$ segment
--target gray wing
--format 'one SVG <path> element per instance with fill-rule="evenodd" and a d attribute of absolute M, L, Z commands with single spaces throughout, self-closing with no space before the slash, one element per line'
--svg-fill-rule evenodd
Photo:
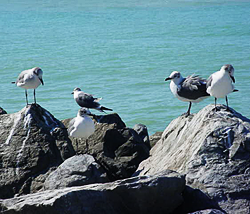
<path fill-rule="evenodd" d="M 68 129 L 68 135 L 69 135 L 71 131 L 76 127 L 74 127 L 75 119 L 74 117 L 69 123 L 68 127 L 67 131 Z"/>
<path fill-rule="evenodd" d="M 22 71 L 19 75 L 15 83 L 21 83 L 19 84 L 25 83 L 24 80 L 24 75 L 26 74 L 26 70 L 24 71 Z"/>
<path fill-rule="evenodd" d="M 79 106 L 89 108 L 96 108 L 100 106 L 100 105 L 97 101 L 96 103 L 96 98 L 92 98 L 94 97 L 90 94 L 83 93 L 85 94 L 81 94 L 76 98 L 76 102 L 77 102 Z"/>
<path fill-rule="evenodd" d="M 208 88 L 210 85 L 211 87 L 212 79 L 213 81 L 212 76 L 211 74 L 207 80 L 206 87 Z"/>
<path fill-rule="evenodd" d="M 206 91 L 206 80 L 199 77 L 198 75 L 194 76 L 191 75 L 184 79 L 185 80 L 181 83 L 181 87 L 177 90 L 177 94 L 188 99 L 195 100 L 201 97 L 209 96 L 209 95 Z"/>

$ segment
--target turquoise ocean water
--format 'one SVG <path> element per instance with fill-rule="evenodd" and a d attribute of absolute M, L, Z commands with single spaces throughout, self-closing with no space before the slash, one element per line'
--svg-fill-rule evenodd
<path fill-rule="evenodd" d="M 250 1 L 186 0 L 187 1 L 165 0 L 110 1 L 62 0 L 0 0 L 0 90 L 1 94 L 0 105 L 9 113 L 17 112 L 25 106 L 24 90 L 9 83 L 15 81 L 19 73 L 23 70 L 38 66 L 43 69 L 45 85 L 37 88 L 37 99 L 39 104 L 60 119 L 75 117 L 78 107 L 71 94 L 74 87 L 79 87 L 84 91 L 103 98 L 101 103 L 117 112 L 128 126 L 133 127 L 137 122 L 147 125 L 150 134 L 159 131 L 163 131 L 170 121 L 187 111 L 188 103 L 182 102 L 174 98 L 169 88 L 169 83 L 163 81 L 172 71 L 177 70 L 186 76 L 194 73 L 206 78 L 212 73 L 220 69 L 223 64 L 231 63 L 235 69 L 236 87 L 240 91 L 229 95 L 229 105 L 244 115 L 250 117 L 249 107 L 250 103 Z M 211 97 L 202 102 L 193 105 L 191 112 L 196 112 L 215 100 Z M 33 101 L 32 91 L 29 91 L 29 100 Z M 225 99 L 219 99 L 218 103 L 225 103 Z M 97 113 L 94 109 L 91 113 Z"/>

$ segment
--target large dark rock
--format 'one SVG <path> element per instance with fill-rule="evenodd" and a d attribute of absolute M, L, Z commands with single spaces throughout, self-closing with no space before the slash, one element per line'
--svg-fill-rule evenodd
<path fill-rule="evenodd" d="M 89 154 L 93 156 L 96 160 L 105 170 L 108 176 L 111 181 L 130 177 L 136 170 L 140 162 L 146 159 L 149 155 L 150 147 L 149 149 L 148 142 L 144 143 L 145 135 L 145 129 L 144 131 L 144 135 L 140 136 L 135 130 L 131 128 L 127 128 L 124 123 L 121 119 L 118 114 L 110 114 L 108 115 L 98 116 L 94 116 L 93 119 L 95 123 L 95 132 L 87 140 L 81 139 L 71 138 L 74 147 L 78 154 Z M 62 121 L 67 128 L 70 119 Z"/>
<path fill-rule="evenodd" d="M 4 114 L 8 114 L 7 113 L 4 109 L 0 107 L 0 115 Z"/>
<path fill-rule="evenodd" d="M 53 170 L 66 159 L 75 154 L 71 142 L 67 136 L 67 131 L 63 124 L 55 118 L 47 111 L 38 105 L 32 104 L 13 114 L 5 114 L 0 116 L 0 194 L 0 198 L 8 198 L 12 197 L 16 194 L 26 194 L 39 191 L 43 186 L 44 181 L 51 171 Z"/>
<path fill-rule="evenodd" d="M 12 214 L 16 213 L 23 214 L 77 214 L 83 213 L 94 214 L 132 214 L 136 213 L 141 214 L 165 214 L 172 213 L 174 209 L 182 203 L 182 192 L 185 186 L 185 181 L 184 177 L 173 171 L 166 170 L 153 176 L 140 176 L 117 181 L 111 183 L 87 185 L 78 187 L 73 187 L 55 190 L 50 190 L 14 198 L 10 199 L 0 200 L 0 210 L 7 214 Z"/>
<path fill-rule="evenodd" d="M 76 155 L 66 160 L 53 172 L 48 176 L 44 184 L 44 188 L 45 190 L 52 189 L 56 189 L 68 187 L 86 185 L 86 184 L 101 183 L 107 182 L 109 181 L 106 174 L 99 164 L 96 163 L 94 158 L 89 155 L 85 154 L 83 155 Z"/>
<path fill-rule="evenodd" d="M 196 114 L 188 117 L 182 116 L 172 121 L 163 133 L 161 138 L 151 150 L 150 158 L 142 162 L 139 167 L 136 174 L 145 175 L 152 175 L 164 169 L 170 169 L 186 175 L 187 184 L 191 187 L 199 189 L 213 200 L 214 204 L 217 204 L 220 208 L 228 213 L 249 213 L 250 201 L 250 120 L 244 117 L 232 109 L 226 111 L 224 106 L 218 106 L 220 111 L 214 112 L 214 105 L 209 105 Z M 199 198 L 193 199 L 199 202 Z"/>
<path fill-rule="evenodd" d="M 135 124 L 133 128 L 144 142 L 149 148 L 150 149 L 151 149 L 149 135 L 148 136 L 148 131 L 146 125 L 142 124 Z"/>

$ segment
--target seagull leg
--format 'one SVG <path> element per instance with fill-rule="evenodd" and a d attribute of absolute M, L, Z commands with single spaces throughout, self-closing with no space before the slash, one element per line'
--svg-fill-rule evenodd
<path fill-rule="evenodd" d="M 187 112 L 182 114 L 182 116 L 188 117 L 190 114 L 190 113 L 192 102 L 189 102 L 188 112 L 187 110 Z"/>
<path fill-rule="evenodd" d="M 217 111 L 216 103 L 217 99 L 215 96 L 215 111 Z"/>
<path fill-rule="evenodd" d="M 36 96 L 35 90 L 34 88 L 34 101 L 36 105 L 36 97 L 35 94 Z"/>
<path fill-rule="evenodd" d="M 227 95 L 226 98 L 227 110 L 229 110 L 228 101 Z"/>
<path fill-rule="evenodd" d="M 90 151 L 89 150 L 88 138 L 86 138 L 86 152 Z"/>
<path fill-rule="evenodd" d="M 189 117 L 191 108 L 192 104 L 192 101 L 191 103 L 190 101 L 189 106 L 187 113 L 187 117 L 188 115 Z"/>
<path fill-rule="evenodd" d="M 75 140 L 76 146 L 76 155 L 78 152 L 78 139 Z"/>
<path fill-rule="evenodd" d="M 25 89 L 25 93 L 27 106 L 28 106 L 28 100 L 27 89 Z"/>

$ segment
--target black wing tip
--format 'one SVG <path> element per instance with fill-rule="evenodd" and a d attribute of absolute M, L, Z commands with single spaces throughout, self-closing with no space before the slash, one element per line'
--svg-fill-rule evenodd
<path fill-rule="evenodd" d="M 114 111 L 111 109 L 107 108 L 103 106 L 101 106 L 100 110 L 104 111 L 102 110 Z"/>

